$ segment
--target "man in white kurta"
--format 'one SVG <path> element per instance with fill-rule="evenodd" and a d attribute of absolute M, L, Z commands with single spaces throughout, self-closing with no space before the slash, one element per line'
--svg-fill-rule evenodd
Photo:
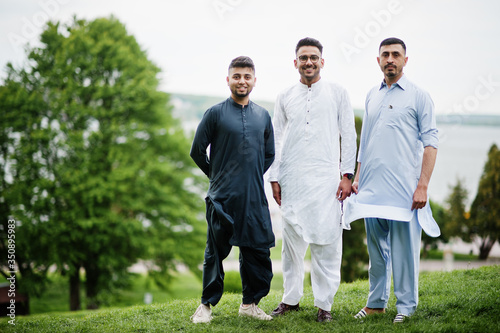
<path fill-rule="evenodd" d="M 352 174 L 354 170 L 356 149 L 356 136 L 353 111 L 346 90 L 337 84 L 321 80 L 320 71 L 325 62 L 321 58 L 322 46 L 316 39 L 306 38 L 297 44 L 295 65 L 301 76 L 300 82 L 283 91 L 276 99 L 273 122 L 275 134 L 275 145 L 276 157 L 269 174 L 269 179 L 273 188 L 273 195 L 281 208 L 283 219 L 283 245 L 282 252 L 284 291 L 282 303 L 270 314 L 276 316 L 297 308 L 303 293 L 304 265 L 304 257 L 308 244 L 311 250 L 311 279 L 315 306 L 319 308 L 317 321 L 330 321 L 334 296 L 340 283 L 340 271 L 342 248 L 341 201 L 350 195 Z"/>
<path fill-rule="evenodd" d="M 384 76 L 384 81 L 372 89 L 367 95 L 358 158 L 358 170 L 353 185 L 354 194 L 345 203 L 345 224 L 364 217 L 367 236 L 367 245 L 370 258 L 369 275 L 370 289 L 367 304 L 355 317 L 362 318 L 373 313 L 384 312 L 388 302 L 391 283 L 391 273 L 394 280 L 394 292 L 397 299 L 396 306 L 398 314 L 394 320 L 395 323 L 403 322 L 406 317 L 414 313 L 418 303 L 418 283 L 421 230 L 434 237 L 440 234 L 439 228 L 433 218 L 428 202 L 427 188 L 435 162 L 438 144 L 433 102 L 428 93 L 409 81 L 403 73 L 403 68 L 407 61 L 405 44 L 400 39 L 390 38 L 383 41 L 380 46 L 378 61 Z"/>

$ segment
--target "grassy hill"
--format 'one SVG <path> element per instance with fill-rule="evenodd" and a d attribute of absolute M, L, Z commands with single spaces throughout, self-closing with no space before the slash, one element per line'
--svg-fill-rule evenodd
<path fill-rule="evenodd" d="M 214 318 L 210 324 L 192 324 L 189 319 L 199 303 L 199 299 L 177 300 L 167 303 L 92 311 L 53 313 L 15 318 L 15 326 L 8 323 L 9 318 L 0 319 L 0 332 L 184 332 L 487 332 L 491 333 L 500 331 L 500 266 L 485 266 L 479 269 L 426 273 L 420 275 L 420 302 L 417 312 L 403 324 L 396 325 L 391 322 L 396 314 L 394 295 L 391 296 L 387 314 L 368 317 L 362 322 L 355 320 L 352 316 L 365 305 L 368 289 L 368 281 L 362 281 L 341 285 L 335 299 L 333 310 L 333 323 L 319 323 L 315 321 L 317 310 L 313 305 L 313 299 L 310 287 L 305 289 L 305 295 L 301 302 L 301 310 L 269 322 L 237 317 L 237 311 L 242 297 L 237 294 L 225 294 L 213 311 Z M 270 312 L 281 300 L 281 291 L 274 290 L 259 304 L 266 312 Z"/>
<path fill-rule="evenodd" d="M 199 95 L 181 94 L 175 93 L 171 94 L 170 100 L 174 107 L 174 114 L 179 118 L 185 120 L 195 120 L 199 121 L 202 117 L 205 111 L 212 106 L 223 101 L 229 97 L 229 91 L 228 95 L 223 97 L 209 96 Z M 266 101 L 251 100 L 265 108 L 272 114 L 274 103 Z"/>
<path fill-rule="evenodd" d="M 197 95 L 181 94 L 173 93 L 171 96 L 171 101 L 174 106 L 174 115 L 178 118 L 182 120 L 183 124 L 186 124 L 189 129 L 195 128 L 205 111 L 210 107 L 222 101 L 229 96 L 220 97 Z M 500 126 L 500 115 L 461 114 L 437 114 L 436 119 L 437 123 L 441 125 L 496 126 Z M 254 100 L 254 102 L 267 109 L 272 116 L 274 107 L 274 102 Z M 355 116 L 363 118 L 364 110 L 360 109 L 354 109 Z"/>

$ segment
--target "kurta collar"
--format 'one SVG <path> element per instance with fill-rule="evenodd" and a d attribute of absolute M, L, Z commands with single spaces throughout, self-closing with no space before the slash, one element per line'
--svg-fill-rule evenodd
<path fill-rule="evenodd" d="M 316 88 L 320 86 L 322 81 L 321 77 L 320 80 L 319 80 L 311 85 L 311 88 Z M 309 89 L 309 86 L 305 84 L 300 81 L 299 80 L 299 85 L 304 89 Z"/>
<path fill-rule="evenodd" d="M 252 102 L 251 103 L 250 99 L 248 104 L 243 106 L 235 101 L 232 97 L 229 97 L 228 99 L 232 105 L 240 109 L 243 107 L 245 107 L 243 108 L 249 107 Z"/>
<path fill-rule="evenodd" d="M 404 74 L 403 75 L 397 82 L 396 81 L 393 85 L 398 87 L 402 89 L 402 90 L 406 90 L 406 88 L 408 84 L 408 80 Z M 385 87 L 387 87 L 387 85 L 384 78 L 381 84 L 379 90 L 380 90 Z"/>

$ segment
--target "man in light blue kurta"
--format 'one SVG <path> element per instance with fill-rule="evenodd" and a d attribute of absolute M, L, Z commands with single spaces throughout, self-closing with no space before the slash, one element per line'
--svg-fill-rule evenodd
<path fill-rule="evenodd" d="M 370 291 L 367 304 L 355 317 L 360 318 L 370 314 L 384 312 L 388 302 L 391 282 L 391 269 L 394 280 L 394 292 L 397 299 L 396 305 L 398 314 L 393 322 L 401 322 L 415 311 L 418 303 L 418 283 L 421 230 L 434 237 L 440 234 L 439 228 L 434 220 L 428 203 L 427 188 L 434 167 L 437 151 L 438 141 L 433 102 L 429 95 L 407 79 L 403 72 L 403 67 L 407 64 L 406 46 L 400 39 L 390 38 L 383 41 L 380 46 L 378 61 L 384 76 L 384 81 L 367 94 L 358 159 L 358 169 L 353 185 L 354 195 L 346 200 L 344 221 L 347 225 L 357 219 L 364 218 L 367 235 L 367 242 L 370 259 L 369 275 Z"/>

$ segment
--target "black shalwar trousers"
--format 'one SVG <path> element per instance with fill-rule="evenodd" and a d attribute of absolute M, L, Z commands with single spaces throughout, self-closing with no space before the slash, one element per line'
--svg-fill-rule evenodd
<path fill-rule="evenodd" d="M 201 303 L 206 304 L 216 305 L 222 297 L 223 291 L 224 272 L 222 262 L 229 254 L 232 248 L 230 242 L 233 232 L 233 225 L 226 219 L 219 217 L 212 204 L 207 199 L 207 209 L 206 214 L 208 226 L 207 231 L 207 240 L 203 268 L 203 289 Z M 240 247 L 240 254 L 239 259 L 242 284 L 243 298 L 242 300 L 243 304 L 259 303 L 259 301 L 269 293 L 271 281 L 273 276 L 269 248 L 262 248 Z"/>

